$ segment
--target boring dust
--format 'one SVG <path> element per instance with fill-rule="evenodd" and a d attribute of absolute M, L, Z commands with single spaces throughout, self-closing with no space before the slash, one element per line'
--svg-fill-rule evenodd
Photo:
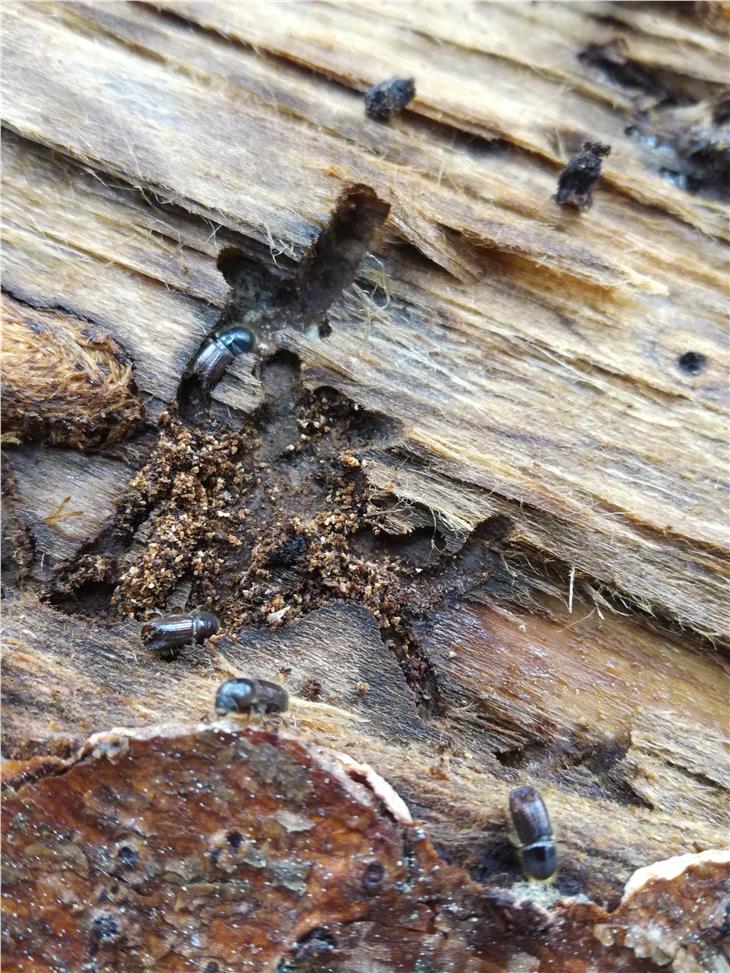
<path fill-rule="evenodd" d="M 75 611 L 99 610 L 99 590 L 104 591 L 107 612 L 143 619 L 168 608 L 181 588 L 187 592 L 186 609 L 207 608 L 219 615 L 223 632 L 234 635 L 239 628 L 284 626 L 334 600 L 362 605 L 372 612 L 386 645 L 395 654 L 424 712 L 438 712 L 441 706 L 434 673 L 421 652 L 415 624 L 443 601 L 452 585 L 446 566 L 453 563 L 452 555 L 439 556 L 428 537 L 419 544 L 400 543 L 379 526 L 389 500 L 370 486 L 360 465 L 369 448 L 385 444 L 394 433 L 393 422 L 362 410 L 334 390 L 307 391 L 300 385 L 298 360 L 281 352 L 261 367 L 266 403 L 248 425 L 238 431 L 186 424 L 171 412 L 162 419 L 156 449 L 122 494 L 112 526 L 59 575 L 52 597 L 59 605 Z"/>

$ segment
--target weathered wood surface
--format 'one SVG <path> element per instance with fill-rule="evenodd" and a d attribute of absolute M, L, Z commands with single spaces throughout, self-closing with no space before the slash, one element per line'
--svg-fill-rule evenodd
<path fill-rule="evenodd" d="M 331 312 L 338 326 L 328 340 L 303 337 L 279 321 L 278 342 L 299 351 L 308 384 L 334 384 L 362 405 L 397 417 L 404 423 L 401 449 L 382 458 L 399 497 L 433 508 L 444 522 L 465 533 L 495 510 L 519 514 L 520 528 L 535 547 L 648 607 L 714 636 L 726 635 L 727 531 L 718 491 L 726 478 L 723 402 L 726 398 L 725 252 L 716 238 L 726 226 L 720 205 L 671 187 L 652 166 L 639 166 L 627 127 L 627 95 L 601 84 L 578 56 L 586 45 L 577 33 L 571 71 L 586 78 L 579 97 L 591 122 L 561 93 L 572 79 L 525 52 L 519 86 L 485 64 L 464 82 L 464 51 L 450 42 L 436 44 L 444 14 L 413 33 L 380 10 L 371 20 L 394 44 L 406 33 L 430 71 L 421 71 L 423 91 L 432 83 L 466 105 L 465 86 L 488 113 L 498 82 L 510 87 L 515 118 L 540 110 L 543 129 L 566 148 L 590 133 L 612 143 L 615 175 L 602 189 L 588 218 L 557 209 L 551 200 L 556 168 L 505 147 L 469 146 L 452 133 L 409 123 L 410 114 L 389 129 L 363 118 L 359 97 L 210 34 L 158 16 L 144 6 L 33 5 L 10 8 L 6 20 L 5 123 L 25 138 L 63 154 L 60 164 L 38 166 L 37 148 L 9 150 L 5 169 L 6 287 L 33 303 L 69 307 L 106 327 L 135 360 L 138 386 L 163 404 L 174 399 L 178 379 L 226 295 L 213 258 L 234 232 L 239 247 L 268 246 L 283 266 L 305 254 L 349 184 L 368 184 L 392 209 L 383 237 L 360 272 L 362 286 L 347 291 Z M 255 17 L 257 50 L 267 29 L 296 40 L 296 24 L 328 36 L 313 14 L 297 22 L 297 7 L 277 7 L 277 17 L 265 17 L 249 5 L 203 6 L 206 18 L 228 15 L 234 34 Z M 713 63 L 723 44 L 721 35 L 676 21 L 677 41 L 698 56 L 684 68 L 689 80 L 703 82 L 709 99 L 719 90 Z M 594 20 L 614 8 L 549 8 L 590 27 L 592 42 L 624 32 Z M 709 367 L 697 378 L 680 373 L 676 357 L 689 349 L 706 355 Z M 425 266 L 388 240 L 405 240 L 445 271 Z M 149 198 L 187 209 L 182 219 L 148 204 Z M 363 16 L 336 6 L 327 15 L 333 23 Z M 428 475 L 409 474 L 413 458 L 428 456 Z M 553 116 L 545 114 L 544 85 L 552 86 Z M 486 118 L 480 134 L 504 137 Z M 554 49 L 551 30 L 543 38 L 544 58 Z M 515 12 L 488 7 L 495 22 Z M 641 203 L 632 197 L 632 178 L 641 183 Z"/>
<path fill-rule="evenodd" d="M 367 723 L 295 704 L 288 731 L 370 762 L 399 789 L 442 853 L 487 889 L 507 889 L 519 879 L 503 816 L 509 787 L 534 782 L 547 796 L 563 861 L 555 889 L 613 907 L 633 870 L 662 858 L 716 847 L 726 841 L 728 682 L 721 650 L 728 633 L 726 221 L 728 124 L 716 110 L 727 76 L 726 9 L 690 12 L 643 4 L 474 4 L 345 4 L 174 4 L 15 4 L 4 11 L 4 281 L 16 345 L 4 357 L 6 456 L 6 578 L 4 752 L 21 781 L 42 754 L 67 759 L 92 731 L 206 717 L 217 683 L 235 673 L 282 679 L 297 696 L 317 679 L 322 702 L 368 719 Z M 256 327 L 263 354 L 239 358 L 214 392 L 210 416 L 170 420 L 187 366 L 220 320 Z M 169 664 L 151 659 L 139 640 L 139 619 L 157 609 L 202 603 L 220 613 L 224 637 Z M 579 214 L 552 202 L 558 167 L 586 137 L 613 145 L 590 211 Z M 387 127 L 364 117 L 361 90 L 395 72 L 416 77 L 417 99 Z M 497 959 L 484 969 L 568 969 L 531 941 L 521 958 Z M 371 971 L 383 958 L 361 942 L 338 969 Z M 307 549 L 296 564 L 271 567 L 272 554 L 291 536 Z M 564 932 L 588 955 L 595 917 Z M 705 358 L 697 375 L 678 364 L 689 350 Z M 701 166 L 686 145 L 693 138 L 707 149 Z"/>

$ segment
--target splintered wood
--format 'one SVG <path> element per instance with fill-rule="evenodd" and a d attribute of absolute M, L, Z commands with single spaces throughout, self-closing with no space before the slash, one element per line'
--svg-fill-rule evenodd
<path fill-rule="evenodd" d="M 720 204 L 679 190 L 637 160 L 626 128 L 628 96 L 602 85 L 578 57 L 589 38 L 613 37 L 617 28 L 598 24 L 586 7 L 554 7 L 555 18 L 578 21 L 570 70 L 550 78 L 538 59 L 481 77 L 493 58 L 471 76 L 458 38 L 445 37 L 441 9 L 414 34 L 393 7 L 374 16 L 324 5 L 312 19 L 293 6 L 277 5 L 277 17 L 262 16 L 252 4 L 180 6 L 177 13 L 227 19 L 226 32 L 283 56 L 274 34 L 287 37 L 287 59 L 303 61 L 299 31 L 315 32 L 353 65 L 353 30 L 340 36 L 352 19 L 381 57 L 406 34 L 430 68 L 419 78 L 419 92 L 436 85 L 467 112 L 463 130 L 505 140 L 504 124 L 468 122 L 468 105 L 478 97 L 481 113 L 508 109 L 511 122 L 543 130 L 543 138 L 512 137 L 534 156 L 485 145 L 475 158 L 443 104 L 438 119 L 455 127 L 449 134 L 399 120 L 388 128 L 364 118 L 361 99 L 209 32 L 195 32 L 142 6 L 33 5 L 10 8 L 5 23 L 5 122 L 26 143 L 9 138 L 5 168 L 6 288 L 33 303 L 69 308 L 105 326 L 134 359 L 138 386 L 164 404 L 173 400 L 178 376 L 215 320 L 214 257 L 233 232 L 244 251 L 263 244 L 279 262 L 302 259 L 349 184 L 365 184 L 391 206 L 391 218 L 360 275 L 376 306 L 371 316 L 347 292 L 333 310 L 334 332 L 326 341 L 282 329 L 278 341 L 300 353 L 309 385 L 334 384 L 362 405 L 398 417 L 403 424 L 403 447 L 387 461 L 398 497 L 431 508 L 465 534 L 494 510 L 518 516 L 527 542 L 641 605 L 716 637 L 727 632 L 727 532 L 715 485 L 724 479 L 725 321 L 726 253 L 716 238 L 727 231 Z M 587 220 L 553 206 L 556 169 L 543 162 L 549 138 L 566 148 L 592 132 L 613 146 L 607 179 Z M 687 35 L 667 42 L 668 57 L 681 45 L 707 56 L 684 69 L 714 96 L 721 85 L 712 67 L 723 42 L 711 30 L 688 24 Z M 519 36 L 534 30 L 532 7 L 487 7 L 495 26 L 506 17 L 525 17 Z M 688 349 L 704 353 L 709 366 L 697 377 L 680 371 L 676 358 Z M 397 479 L 425 452 L 428 475 Z M 324 75 L 339 75 L 331 63 L 318 64 L 310 45 L 309 65 Z M 397 245 L 401 240 L 418 249 L 430 267 Z M 62 153 L 57 165 L 45 158 L 44 146 Z M 544 58 L 552 48 L 553 27 L 543 36 Z M 498 84 L 513 92 L 510 100 L 498 99 Z M 535 85 L 554 91 L 548 102 Z M 187 211 L 179 222 L 171 203 Z"/>
<path fill-rule="evenodd" d="M 404 973 L 721 973 L 728 970 L 727 905 L 728 723 L 727 322 L 730 125 L 727 4 L 266 2 L 38 2 L 3 9 L 3 502 L 6 969 Z M 559 874 L 547 887 L 524 881 L 507 832 L 507 794 L 523 783 L 540 788 L 557 834 Z M 209 724 L 217 685 L 239 675 L 283 683 L 293 703 L 277 725 Z M 216 611 L 222 631 L 168 660 L 154 658 L 139 638 L 140 621 L 168 611 Z M 252 330 L 257 351 L 237 357 L 209 396 L 196 386 L 191 364 L 210 336 L 232 326 Z M 587 141 L 611 147 L 585 210 L 555 202 L 559 172 Z M 415 79 L 415 97 L 385 121 L 367 117 L 364 92 L 394 76 Z"/>

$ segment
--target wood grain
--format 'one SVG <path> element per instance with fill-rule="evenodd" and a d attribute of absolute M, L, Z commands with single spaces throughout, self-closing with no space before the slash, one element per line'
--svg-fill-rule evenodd
<path fill-rule="evenodd" d="M 702 858 L 682 878 L 612 910 L 636 867 L 725 844 L 728 813 L 726 640 L 728 635 L 727 424 L 727 123 L 716 118 L 728 71 L 726 7 L 591 3 L 450 4 L 316 3 L 43 3 L 8 5 L 3 22 L 3 227 L 5 304 L 24 326 L 27 355 L 5 355 L 3 382 L 22 393 L 38 375 L 46 381 L 35 432 L 13 426 L 4 520 L 12 568 L 5 574 L 3 752 L 11 784 L 40 818 L 54 814 L 43 794 L 66 787 L 82 804 L 96 765 L 73 755 L 89 734 L 125 724 L 149 741 L 160 722 L 208 719 L 216 685 L 235 674 L 282 680 L 295 698 L 282 735 L 303 767 L 320 745 L 369 763 L 397 788 L 449 867 L 426 855 L 456 913 L 368 914 L 338 924 L 342 972 L 413 969 L 420 956 L 469 973 L 584 973 L 576 954 L 602 972 L 654 973 L 666 957 L 641 958 L 653 912 L 676 973 L 695 972 L 715 947 L 722 867 Z M 554 821 L 561 865 L 556 882 L 541 891 L 523 882 L 507 835 L 506 800 L 511 786 L 539 786 Z M 143 616 L 175 605 L 191 610 L 191 586 L 225 608 L 221 635 L 169 662 L 153 658 L 115 605 Z M 223 324 L 254 327 L 260 351 L 237 359 L 206 404 L 190 399 L 184 377 L 204 338 Z M 587 137 L 613 146 L 590 210 L 579 214 L 552 201 L 559 169 Z M 415 76 L 417 99 L 387 126 L 365 117 L 361 92 L 395 73 Z M 174 903 L 166 901 L 176 935 L 136 950 L 166 968 L 203 962 Z M 313 552 L 302 565 L 272 571 L 266 559 L 295 523 Z M 179 785 L 163 744 L 123 771 L 134 792 L 155 760 L 171 794 Z M 135 419 L 116 425 L 88 393 L 121 374 L 121 399 Z M 703 940 L 671 916 L 689 887 L 696 889 Z M 78 923 L 64 910 L 72 966 L 87 947 L 91 912 Z M 323 915 L 323 899 L 282 924 L 288 946 Z M 87 366 L 82 396 L 54 395 L 56 377 L 78 371 L 82 345 Z M 64 858 L 51 849 L 39 886 L 63 887 Z M 198 738 L 188 725 L 180 751 L 199 777 Z M 51 327 L 70 335 L 44 373 Z M 57 438 L 74 408 L 84 421 Z M 686 352 L 701 356 L 697 371 L 681 367 Z M 82 583 L 62 587 L 83 559 Z M 586 895 L 560 911 L 556 898 Z M 104 337 L 89 353 L 85 331 Z M 361 837 L 385 825 L 375 814 Z"/>
<path fill-rule="evenodd" d="M 40 579 L 49 580 L 52 576 L 52 569 L 72 558 L 89 538 L 97 535 L 114 514 L 114 502 L 121 485 L 129 479 L 132 470 L 126 462 L 104 457 L 86 457 L 72 450 L 25 447 L 13 450 L 9 462 L 15 482 L 15 501 L 22 513 L 21 520 L 30 530 L 37 546 L 38 556 L 34 569 Z"/>
<path fill-rule="evenodd" d="M 564 161 L 565 146 L 580 132 L 601 132 L 608 142 L 621 145 L 620 161 L 612 160 L 606 167 L 606 176 L 616 188 L 643 203 L 652 202 L 703 229 L 724 234 L 721 206 L 691 200 L 647 171 L 639 149 L 626 136 L 622 117 L 633 108 L 629 94 L 602 84 L 601 74 L 581 63 L 580 55 L 591 46 L 620 38 L 625 59 L 644 66 L 676 71 L 674 81 L 679 91 L 696 83 L 699 91 L 720 93 L 727 81 L 726 48 L 718 32 L 688 27 L 672 36 L 651 36 L 662 25 L 646 15 L 642 20 L 621 7 L 625 26 L 599 22 L 609 9 L 606 4 L 496 4 L 474 5 L 457 19 L 447 3 L 430 4 L 426 12 L 413 5 L 393 5 L 385 3 L 315 3 L 304 17 L 295 3 L 283 3 L 277 18 L 264 17 L 265 3 L 250 3 L 231 10 L 224 4 L 172 0 L 161 5 L 205 26 L 361 91 L 394 71 L 418 78 L 417 97 L 408 110 L 452 127 L 488 138 L 500 138 L 554 161 Z"/>
<path fill-rule="evenodd" d="M 108 328 L 134 358 L 138 385 L 168 403 L 175 395 L 178 378 L 226 295 L 214 268 L 215 238 L 196 215 L 249 240 L 248 249 L 270 245 L 276 261 L 299 261 L 332 213 L 343 186 L 363 182 L 392 205 L 386 235 L 407 240 L 446 272 L 424 268 L 399 246 L 381 245 L 329 316 L 338 327 L 326 342 L 282 324 L 278 342 L 302 356 L 307 383 L 334 385 L 365 406 L 403 421 L 403 449 L 381 458 L 400 498 L 433 509 L 443 522 L 467 533 L 496 508 L 514 514 L 530 544 L 640 604 L 715 637 L 726 633 L 727 537 L 718 492 L 725 479 L 723 417 L 724 399 L 723 251 L 714 239 L 713 204 L 672 190 L 657 175 L 645 174 L 653 189 L 645 207 L 605 184 L 587 218 L 559 212 L 549 200 L 554 171 L 538 160 L 498 151 L 471 157 L 468 148 L 402 119 L 391 130 L 363 118 L 357 97 L 300 72 L 283 70 L 251 51 L 156 16 L 145 7 L 14 7 L 7 21 L 6 123 L 17 132 L 137 190 L 113 193 L 93 176 L 62 165 L 86 186 L 93 181 L 115 216 L 80 218 L 67 192 L 51 210 L 29 212 L 18 155 L 6 165 L 7 194 L 13 220 L 6 283 L 41 304 L 70 303 Z M 78 78 L 66 98 L 54 68 L 71 44 Z M 710 364 L 697 378 L 680 373 L 676 359 L 685 350 L 701 351 Z M 255 386 L 223 395 L 227 406 L 251 408 Z M 273 19 L 291 40 L 297 31 L 296 7 Z M 152 194 L 193 214 L 181 217 L 147 206 Z M 712 31 L 692 29 L 692 44 L 712 50 Z M 632 173 L 624 140 L 615 148 L 622 173 Z M 234 34 L 255 12 L 235 7 Z M 388 26 L 379 10 L 378 29 L 400 36 L 410 28 Z M 32 169 L 35 188 L 58 173 Z M 51 92 L 63 111 L 43 111 Z M 31 55 L 37 45 L 50 52 L 41 63 Z M 343 25 L 362 14 L 342 9 Z M 680 284 L 674 269 L 680 253 L 684 270 Z M 518 16 L 497 6 L 494 18 Z M 228 9 L 205 6 L 210 18 Z M 163 232 L 152 236 L 151 213 Z M 112 231 L 104 258 L 99 243 Z"/>

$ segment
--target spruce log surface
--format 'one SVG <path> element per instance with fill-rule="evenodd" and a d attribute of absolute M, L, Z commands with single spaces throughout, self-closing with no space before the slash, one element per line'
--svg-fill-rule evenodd
<path fill-rule="evenodd" d="M 725 4 L 172 3 L 39 3 L 7 5 L 3 21 L 4 749 L 11 865 L 4 959 L 10 969 L 306 970 L 600 971 L 724 971 L 722 882 L 727 878 L 728 764 L 727 290 L 728 10 Z M 543 890 L 523 882 L 507 835 L 506 794 L 521 783 L 540 787 L 553 817 L 561 863 L 557 881 Z M 282 728 L 234 728 L 217 753 L 210 704 L 221 680 L 247 674 L 283 681 L 295 699 Z M 222 634 L 168 662 L 152 658 L 139 639 L 140 621 L 158 612 L 203 607 L 219 613 Z M 332 809 L 309 830 L 258 828 L 260 814 L 292 824 L 299 799 L 256 770 L 215 791 L 228 762 L 261 749 L 308 779 L 306 800 Z M 229 324 L 254 329 L 260 350 L 237 359 L 207 401 L 191 383 L 189 366 L 209 333 Z M 554 203 L 558 171 L 586 140 L 612 145 L 588 211 Z M 392 74 L 416 78 L 416 98 L 386 125 L 365 117 L 362 92 Z M 383 775 L 409 805 L 418 827 L 395 822 L 359 774 L 349 789 L 338 753 Z M 347 859 L 382 863 L 388 880 L 337 905 L 327 874 L 357 883 Z M 124 841 L 147 862 L 126 902 L 112 889 Z M 179 848 L 167 827 L 174 794 L 190 802 L 197 782 L 213 803 L 181 820 Z M 243 853 L 231 845 L 223 869 L 210 856 L 215 835 L 247 832 Z M 691 854 L 641 883 L 618 904 L 634 870 Z M 127 726 L 121 753 L 85 740 Z M 675 921 L 679 902 L 695 900 L 694 924 Z M 250 800 L 250 816 L 236 824 L 228 804 Z M 241 915 L 235 936 L 222 928 Z"/>

